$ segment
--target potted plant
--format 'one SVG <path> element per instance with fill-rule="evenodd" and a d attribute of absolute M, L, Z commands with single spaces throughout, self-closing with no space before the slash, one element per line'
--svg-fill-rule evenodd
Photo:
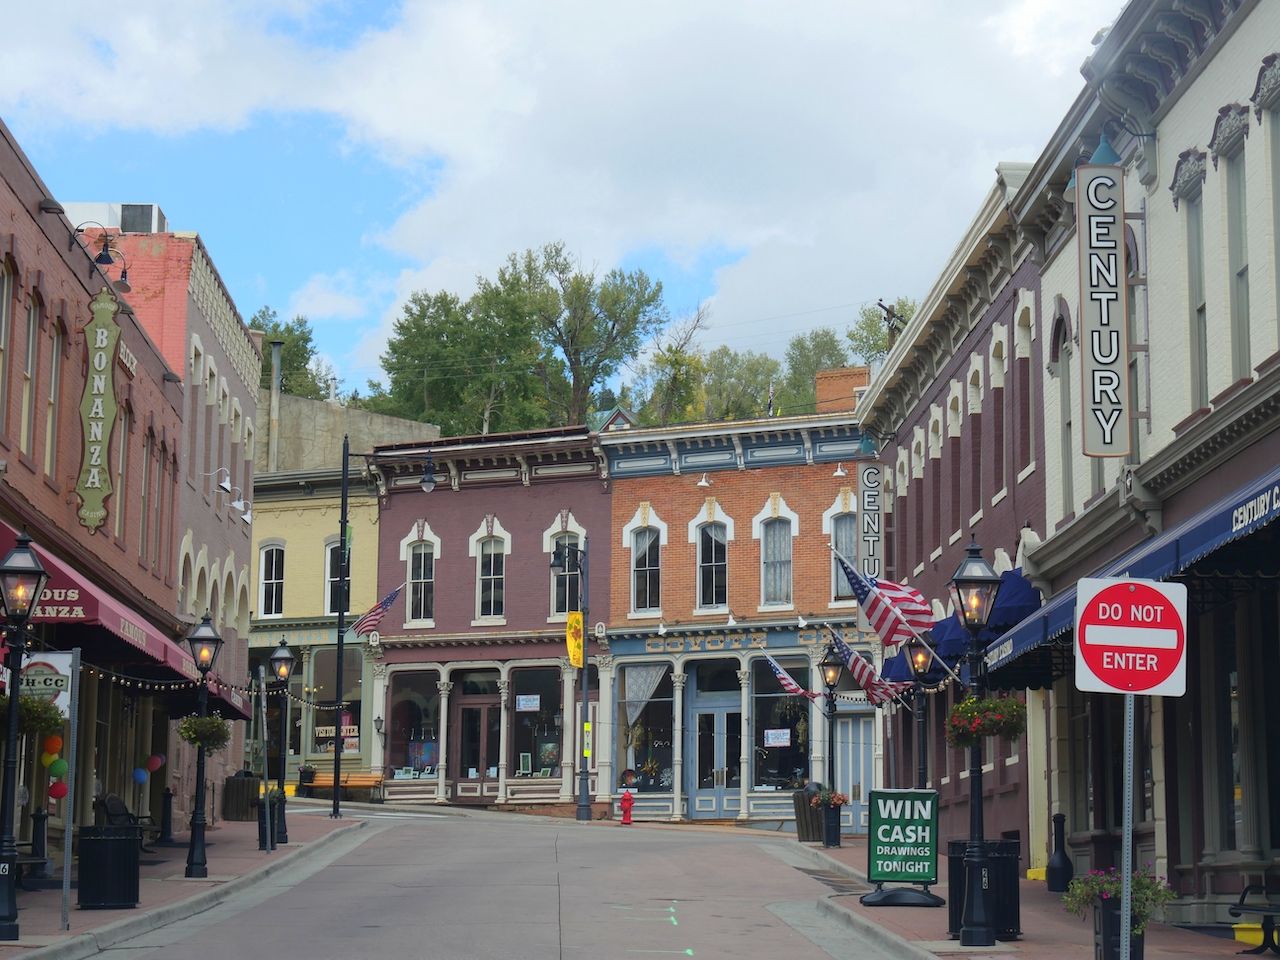
<path fill-rule="evenodd" d="M 823 810 L 824 838 L 824 847 L 841 847 L 840 826 L 841 807 L 850 802 L 848 796 L 840 792 L 824 788 L 814 793 L 810 800 L 810 806 Z"/>
<path fill-rule="evenodd" d="M 1117 960 L 1120 956 L 1120 913 L 1122 898 L 1122 875 L 1116 867 L 1106 870 L 1093 870 L 1071 881 L 1063 898 L 1064 908 L 1082 918 L 1093 908 L 1095 954 L 1105 960 Z M 1142 960 L 1145 928 L 1154 912 L 1177 897 L 1166 881 L 1147 869 L 1133 870 L 1131 885 L 1131 960 Z"/>
<path fill-rule="evenodd" d="M 204 748 L 206 752 L 215 752 L 226 746 L 230 739 L 230 724 L 219 715 L 202 717 L 191 715 L 183 718 L 179 721 L 178 734 L 185 741 L 193 745 Z"/>
<path fill-rule="evenodd" d="M 316 774 L 316 767 L 308 763 L 302 763 L 297 768 L 299 783 L 301 785 L 308 785 L 314 782 Z"/>
<path fill-rule="evenodd" d="M 987 737 L 998 736 L 1014 741 L 1026 731 L 1026 704 L 1012 697 L 981 698 L 969 697 L 955 704 L 948 717 L 945 728 L 946 739 L 952 746 L 967 748 L 981 743 Z"/>

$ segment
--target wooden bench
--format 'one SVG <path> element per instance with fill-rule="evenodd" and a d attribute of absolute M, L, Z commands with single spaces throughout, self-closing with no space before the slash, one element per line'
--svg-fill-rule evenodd
<path fill-rule="evenodd" d="M 368 773 L 345 773 L 341 775 L 340 789 L 344 791 L 355 790 L 370 790 L 371 801 L 380 799 L 380 793 L 384 777 L 380 774 Z M 312 782 L 307 785 L 309 792 L 317 788 L 330 789 L 334 788 L 334 777 L 332 771 L 324 773 L 317 771 Z"/>
<path fill-rule="evenodd" d="M 1261 918 L 1261 944 L 1256 948 L 1240 952 L 1246 954 L 1261 954 L 1269 950 L 1280 955 L 1280 940 L 1277 936 L 1276 918 L 1280 916 L 1280 905 L 1266 901 L 1266 890 L 1264 886 L 1256 885 L 1248 885 L 1241 894 L 1237 903 L 1229 908 L 1228 913 L 1234 917 L 1241 917 L 1245 915 L 1257 916 Z M 1261 903 L 1247 904 L 1247 899 L 1255 891 L 1264 897 Z"/>
<path fill-rule="evenodd" d="M 129 810 L 123 800 L 116 794 L 94 797 L 93 805 L 96 821 L 102 826 L 133 826 L 139 828 L 140 846 L 144 852 L 154 852 L 145 846 L 149 835 L 158 836 L 162 828 L 149 816 L 140 818 Z"/>

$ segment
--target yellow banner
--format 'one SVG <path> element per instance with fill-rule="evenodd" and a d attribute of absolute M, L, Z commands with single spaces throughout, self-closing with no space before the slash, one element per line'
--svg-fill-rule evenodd
<path fill-rule="evenodd" d="M 572 611 L 567 614 L 566 633 L 566 639 L 568 655 L 571 665 L 580 669 L 583 665 L 584 646 L 583 615 L 581 611 Z"/>

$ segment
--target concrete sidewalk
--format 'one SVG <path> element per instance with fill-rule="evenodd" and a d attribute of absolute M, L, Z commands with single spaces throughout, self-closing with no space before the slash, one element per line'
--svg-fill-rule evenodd
<path fill-rule="evenodd" d="M 915 958 L 960 956 L 1009 960 L 1073 960 L 1092 956 L 1092 918 L 1080 919 L 1062 909 L 1061 895 L 1049 893 L 1044 882 L 1020 880 L 1022 939 L 986 948 L 967 948 L 948 938 L 948 908 L 892 907 L 864 907 L 856 896 L 831 896 L 829 906 L 843 919 L 879 939 L 886 933 L 904 945 L 902 956 Z M 1231 938 L 1152 922 L 1147 927 L 1144 950 L 1145 960 L 1199 960 L 1237 955 L 1245 945 Z M 811 844 L 802 845 L 843 873 L 865 880 L 867 865 L 867 843 L 865 838 L 844 837 L 840 848 L 826 848 Z M 949 901 L 949 890 L 945 882 L 932 887 L 932 891 Z M 940 878 L 946 879 L 946 859 L 939 865 Z"/>
<path fill-rule="evenodd" d="M 0 943 L 0 960 L 15 958 L 90 956 L 98 950 L 208 909 L 235 891 L 251 885 L 318 851 L 346 832 L 366 826 L 363 821 L 330 818 L 322 815 L 300 815 L 288 817 L 289 843 L 269 853 L 258 850 L 258 823 L 222 821 L 206 829 L 208 879 L 185 879 L 187 834 L 176 835 L 176 846 L 153 846 L 141 853 L 139 904 L 135 909 L 82 910 L 77 908 L 77 890 L 72 887 L 69 913 L 70 931 L 61 929 L 62 889 L 18 890 L 18 918 L 21 940 Z M 60 867 L 60 851 L 55 851 L 56 867 Z"/>

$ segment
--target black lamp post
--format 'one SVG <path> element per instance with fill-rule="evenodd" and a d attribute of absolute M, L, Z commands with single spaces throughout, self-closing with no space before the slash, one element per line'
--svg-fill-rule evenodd
<path fill-rule="evenodd" d="M 48 577 L 24 530 L 0 566 L 0 602 L 6 623 L 4 629 L 8 649 L 5 666 L 8 670 L 8 700 L 3 792 L 0 805 L 0 941 L 13 941 L 20 938 L 16 900 L 17 850 L 14 830 L 18 761 L 18 733 L 21 665 L 27 642 L 27 623 L 47 581 Z"/>
<path fill-rule="evenodd" d="M 984 837 L 982 774 L 982 746 L 979 740 L 970 747 L 970 833 L 965 852 L 966 886 L 960 942 L 964 946 L 991 946 L 995 943 L 994 927 L 986 899 L 988 867 L 987 848 Z M 978 698 L 985 694 L 985 659 L 980 633 L 987 623 L 1000 585 L 1000 578 L 985 560 L 977 543 L 971 541 L 966 555 L 950 581 L 956 609 L 970 635 L 969 652 L 970 688 Z"/>
<path fill-rule="evenodd" d="M 837 790 L 835 745 L 836 717 L 835 690 L 845 665 L 836 654 L 832 646 L 828 645 L 825 656 L 819 664 L 826 692 L 828 727 L 828 775 L 830 790 Z"/>
<path fill-rule="evenodd" d="M 591 821 L 591 809 L 588 795 L 589 787 L 589 774 L 586 749 L 589 718 L 588 697 L 589 692 L 587 643 L 588 633 L 588 566 L 587 539 L 584 535 L 581 548 L 564 539 L 557 542 L 553 552 L 550 567 L 554 573 L 576 572 L 579 577 L 579 607 L 583 621 L 583 662 L 580 671 L 580 689 L 581 709 L 580 726 L 582 742 L 579 752 L 579 778 L 577 804 L 574 818 L 579 821 Z"/>
<path fill-rule="evenodd" d="M 278 688 L 279 702 L 278 706 L 280 730 L 279 737 L 279 760 L 277 784 L 277 821 L 276 839 L 279 844 L 288 844 L 288 839 L 285 808 L 285 772 L 287 753 L 287 730 L 286 719 L 288 684 L 295 664 L 295 658 L 283 636 L 269 658 L 273 676 Z"/>
<path fill-rule="evenodd" d="M 204 878 L 208 877 L 205 838 L 205 749 L 202 743 L 197 745 L 197 758 L 194 806 L 190 826 L 190 839 L 185 874 L 186 878 Z M 223 641 L 212 624 L 210 615 L 206 613 L 201 622 L 188 634 L 187 639 L 200 674 L 198 701 L 199 716 L 204 719 L 207 715 L 208 703 L 208 675 L 212 668 L 222 645 Z"/>
<path fill-rule="evenodd" d="M 925 703 L 925 679 L 931 666 L 933 657 L 931 645 L 922 638 L 914 638 L 908 642 L 909 659 L 914 681 L 913 694 L 913 703 L 916 738 L 917 789 L 922 790 L 927 789 L 927 754 L 926 741 L 927 733 Z"/>

